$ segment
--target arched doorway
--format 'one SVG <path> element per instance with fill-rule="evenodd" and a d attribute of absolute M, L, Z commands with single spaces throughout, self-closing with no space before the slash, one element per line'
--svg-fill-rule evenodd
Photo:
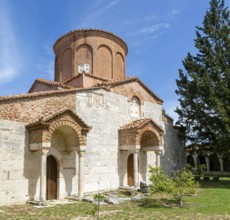
<path fill-rule="evenodd" d="M 134 186 L 134 161 L 133 154 L 131 154 L 128 156 L 127 165 L 127 182 L 128 186 Z"/>
<path fill-rule="evenodd" d="M 220 171 L 220 165 L 218 156 L 216 154 L 212 154 L 209 156 L 210 162 L 210 171 Z"/>
<path fill-rule="evenodd" d="M 205 156 L 201 154 L 201 155 L 198 156 L 198 165 L 204 165 L 202 164 L 206 165 L 206 161 Z"/>
<path fill-rule="evenodd" d="M 187 158 L 187 164 L 189 164 L 193 169 L 195 166 L 194 157 L 193 159 L 192 155 L 188 155 Z"/>
<path fill-rule="evenodd" d="M 223 160 L 223 169 L 225 172 L 229 172 L 230 170 L 230 154 L 229 153 L 225 153 L 222 158 Z"/>
<path fill-rule="evenodd" d="M 47 158 L 47 181 L 46 196 L 47 200 L 52 200 L 57 199 L 57 185 L 58 171 L 58 167 L 56 159 L 51 155 L 50 154 Z"/>

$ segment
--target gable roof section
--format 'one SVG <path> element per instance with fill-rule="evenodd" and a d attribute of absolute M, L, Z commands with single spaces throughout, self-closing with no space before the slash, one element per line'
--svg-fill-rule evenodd
<path fill-rule="evenodd" d="M 64 82 L 63 84 L 65 84 L 65 85 L 70 82 L 82 76 L 84 76 L 95 79 L 100 80 L 106 82 L 110 80 L 96 76 L 92 75 L 93 74 L 81 73 L 83 74 L 78 74 L 78 75 L 71 78 Z"/>
<path fill-rule="evenodd" d="M 60 94 L 65 94 L 77 92 L 86 91 L 102 89 L 108 89 L 104 87 L 97 88 L 99 87 L 92 87 L 90 88 L 74 88 L 63 90 L 56 90 L 46 91 L 30 93 L 22 94 L 13 95 L 5 96 L 0 96 L 0 102 L 11 101 L 17 100 L 20 99 L 24 99 L 38 97 L 42 97 L 55 95 Z"/>
<path fill-rule="evenodd" d="M 78 123 L 84 130 L 88 131 L 92 128 L 89 126 L 78 116 L 70 109 L 68 108 L 63 108 L 54 113 L 52 113 L 47 116 L 39 118 L 38 120 L 28 124 L 25 126 L 29 129 L 31 129 L 46 125 L 58 118 L 64 115 L 68 115 L 74 119 L 74 120 L 78 122 Z"/>
<path fill-rule="evenodd" d="M 35 89 L 37 85 L 41 84 L 46 85 L 52 87 L 50 88 L 54 90 L 65 89 L 69 89 L 72 87 L 63 84 L 63 83 L 53 81 L 49 80 L 46 80 L 41 78 L 37 78 L 32 85 L 28 92 L 28 93 L 32 93 L 34 89 Z"/>
<path fill-rule="evenodd" d="M 62 87 L 67 89 L 59 90 L 53 90 L 36 92 L 32 92 L 24 94 L 11 95 L 7 96 L 0 96 L 0 102 L 17 100 L 18 99 L 30 98 L 37 97 L 49 96 L 57 94 L 65 94 L 69 93 L 85 91 L 101 89 L 110 90 L 108 89 L 116 87 L 118 86 L 127 84 L 132 82 L 136 82 L 140 84 L 147 92 L 161 104 L 163 103 L 163 100 L 161 99 L 146 86 L 144 84 L 142 81 L 135 77 L 127 77 L 129 78 L 124 78 L 116 80 L 111 80 L 106 82 L 98 83 L 90 87 L 86 88 L 75 88 L 68 86 L 65 85 L 59 82 L 50 81 L 42 79 L 37 79 L 37 84 L 39 82 L 40 82 L 53 85 L 55 86 L 59 85 L 64 86 Z M 32 90 L 32 88 L 36 82 L 36 81 L 35 81 L 30 90 Z"/>
<path fill-rule="evenodd" d="M 143 88 L 155 99 L 161 104 L 163 103 L 163 100 L 160 98 L 151 90 L 139 79 L 136 77 L 126 77 L 128 78 L 116 79 L 118 80 L 113 80 L 106 82 L 99 83 L 93 86 L 94 87 L 103 87 L 101 86 L 113 88 L 121 85 L 127 84 L 132 82 L 136 82 L 140 84 L 142 87 Z"/>
<path fill-rule="evenodd" d="M 162 128 L 155 123 L 152 119 L 146 118 L 141 119 L 135 120 L 131 122 L 120 127 L 119 132 L 125 131 L 136 130 L 141 129 L 147 125 L 147 124 L 151 123 L 158 131 L 163 132 Z"/>

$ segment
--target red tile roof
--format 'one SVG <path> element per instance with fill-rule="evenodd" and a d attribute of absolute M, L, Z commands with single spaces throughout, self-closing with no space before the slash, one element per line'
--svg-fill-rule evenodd
<path fill-rule="evenodd" d="M 67 84 L 69 82 L 81 76 L 82 75 L 84 75 L 88 77 L 96 79 L 107 82 L 108 81 L 110 80 L 96 76 L 92 75 L 93 74 L 81 73 L 83 74 L 78 74 L 78 75 L 71 78 L 64 82 L 63 84 Z"/>
<path fill-rule="evenodd" d="M 84 91 L 94 90 L 103 89 L 107 89 L 102 87 L 100 88 L 95 88 L 91 87 L 93 88 L 74 88 L 62 90 L 58 90 L 44 91 L 31 93 L 21 94 L 5 96 L 0 96 L 0 102 L 2 102 L 10 100 L 14 100 L 28 98 L 38 97 L 49 96 L 59 94 L 65 94 L 77 92 Z"/>
<path fill-rule="evenodd" d="M 152 96 L 156 99 L 162 104 L 163 102 L 164 101 L 160 98 L 145 85 L 141 80 L 136 77 L 126 77 L 128 78 L 124 78 L 113 80 L 111 80 L 107 82 L 98 83 L 92 87 L 102 87 L 100 86 L 110 87 L 112 88 L 118 86 L 128 83 L 133 82 L 137 82 Z"/>
<path fill-rule="evenodd" d="M 163 131 L 161 127 L 159 127 L 152 119 L 146 118 L 142 118 L 144 119 L 140 119 L 132 121 L 131 122 L 120 127 L 119 130 L 120 131 L 128 130 L 139 129 L 143 128 L 144 126 L 150 122 L 154 124 L 154 126 L 156 126 L 159 130 Z"/>
<path fill-rule="evenodd" d="M 59 110 L 54 113 L 50 113 L 50 114 L 44 117 L 42 117 L 35 121 L 26 125 L 26 127 L 30 128 L 35 127 L 38 125 L 44 124 L 51 120 L 52 119 L 57 117 L 66 113 L 71 114 L 75 119 L 76 117 L 79 123 L 80 121 L 80 124 L 84 129 L 89 130 L 92 128 L 88 126 L 80 117 L 76 115 L 77 114 L 70 109 L 68 108 L 64 108 Z"/>
<path fill-rule="evenodd" d="M 52 86 L 52 85 L 58 87 L 62 87 L 64 89 L 68 89 L 72 88 L 72 87 L 62 84 L 64 83 L 58 82 L 53 81 L 40 78 L 37 78 L 32 85 L 28 92 L 31 93 L 36 85 L 36 84 L 40 83 Z"/>

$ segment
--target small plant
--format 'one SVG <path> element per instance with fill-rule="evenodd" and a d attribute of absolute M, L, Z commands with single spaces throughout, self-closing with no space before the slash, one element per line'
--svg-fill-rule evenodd
<path fill-rule="evenodd" d="M 204 177 L 204 174 L 207 169 L 207 166 L 204 164 L 200 164 L 202 165 L 199 165 L 196 171 L 197 175 L 201 176 L 199 177 Z"/>
<path fill-rule="evenodd" d="M 96 215 L 98 208 L 96 204 L 93 204 L 93 208 L 88 211 L 87 210 L 87 214 L 91 215 L 91 217 L 92 215 L 94 219 L 96 219 Z"/>
<path fill-rule="evenodd" d="M 97 202 L 97 205 L 94 206 L 97 208 L 95 208 L 97 211 L 96 210 L 97 214 L 97 219 L 99 220 L 100 216 L 100 202 L 104 200 L 105 196 L 103 194 L 99 193 L 94 195 L 94 200 L 98 201 Z M 94 215 L 95 217 L 95 214 Z"/>
<path fill-rule="evenodd" d="M 183 205 L 183 200 L 184 196 L 193 195 L 196 191 L 196 189 L 199 185 L 193 180 L 193 176 L 191 171 L 186 170 L 185 167 L 182 171 L 178 171 L 174 173 L 172 178 L 170 178 L 164 174 L 162 168 L 152 168 L 151 166 L 150 170 L 151 174 L 150 179 L 151 183 L 149 187 L 150 188 L 150 192 L 151 194 L 157 192 L 164 192 L 168 194 L 173 196 L 179 203 L 180 207 L 184 206 Z"/>

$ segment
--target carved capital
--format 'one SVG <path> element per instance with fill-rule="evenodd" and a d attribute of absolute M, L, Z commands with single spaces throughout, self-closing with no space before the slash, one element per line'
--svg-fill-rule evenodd
<path fill-rule="evenodd" d="M 41 151 L 41 156 L 47 156 L 48 152 L 49 152 L 49 148 L 42 148 Z"/>

